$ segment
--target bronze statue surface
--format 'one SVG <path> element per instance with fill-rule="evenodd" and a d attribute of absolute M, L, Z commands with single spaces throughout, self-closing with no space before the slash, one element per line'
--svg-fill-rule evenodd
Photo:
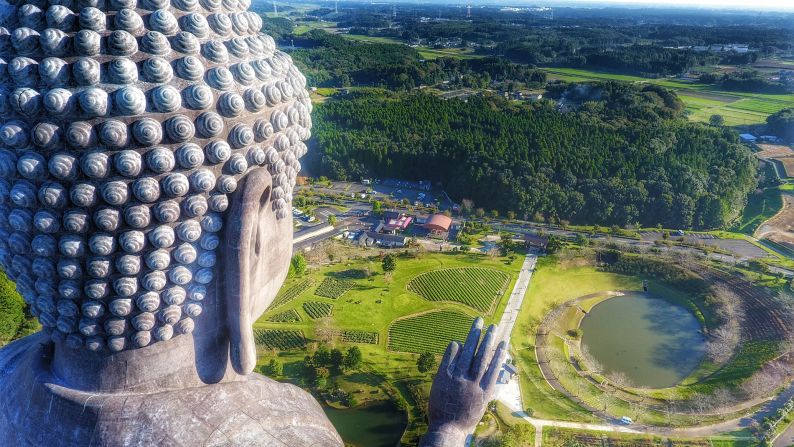
<path fill-rule="evenodd" d="M 316 401 L 305 391 L 255 375 L 256 349 L 251 326 L 273 300 L 287 274 L 292 247 L 291 195 L 310 133 L 312 107 L 304 79 L 288 55 L 277 50 L 273 39 L 261 33 L 262 18 L 249 11 L 250 0 L 18 0 L 0 4 L 0 263 L 43 327 L 43 331 L 0 349 L 0 430 L 4 445 L 230 445 L 339 446 L 343 443 Z M 478 320 L 464 349 L 451 346 L 434 385 L 430 412 L 432 430 L 424 445 L 457 445 L 483 414 L 501 357 L 501 350 L 486 373 L 493 349 L 488 336 L 474 358 L 482 322 Z"/>

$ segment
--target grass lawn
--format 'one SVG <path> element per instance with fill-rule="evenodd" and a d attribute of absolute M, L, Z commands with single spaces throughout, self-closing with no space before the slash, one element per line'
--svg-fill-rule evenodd
<path fill-rule="evenodd" d="M 783 205 L 781 193 L 778 188 L 767 188 L 758 193 L 753 193 L 748 199 L 747 204 L 742 213 L 741 218 L 730 230 L 746 234 L 752 235 L 761 224 L 779 212 Z"/>

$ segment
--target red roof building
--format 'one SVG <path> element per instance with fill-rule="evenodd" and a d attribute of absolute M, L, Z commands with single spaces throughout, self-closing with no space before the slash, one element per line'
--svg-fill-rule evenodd
<path fill-rule="evenodd" d="M 452 223 L 452 219 L 446 215 L 440 214 L 433 214 L 424 226 L 428 229 L 433 233 L 445 233 L 449 231 L 451 227 Z"/>

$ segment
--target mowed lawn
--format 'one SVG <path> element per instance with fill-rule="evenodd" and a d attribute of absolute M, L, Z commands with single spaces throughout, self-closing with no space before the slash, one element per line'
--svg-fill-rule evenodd
<path fill-rule="evenodd" d="M 666 87 L 676 91 L 684 103 L 691 119 L 695 121 L 708 121 L 712 115 L 718 114 L 723 116 L 726 125 L 730 126 L 756 124 L 765 122 L 767 116 L 785 108 L 794 107 L 794 94 L 764 94 L 728 91 L 723 91 L 711 85 L 666 78 L 655 79 L 623 74 L 568 68 L 555 68 L 543 68 L 551 77 L 571 82 L 590 80 L 614 80 L 626 82 L 635 82 L 650 83 Z"/>

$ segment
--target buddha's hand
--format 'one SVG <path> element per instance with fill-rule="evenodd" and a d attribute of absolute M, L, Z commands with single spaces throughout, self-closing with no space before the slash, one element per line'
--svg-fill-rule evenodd
<path fill-rule="evenodd" d="M 484 321 L 478 317 L 474 322 L 466 341 L 462 348 L 458 342 L 451 342 L 445 353 L 438 372 L 432 384 L 429 403 L 429 418 L 430 426 L 420 445 L 422 447 L 451 447 L 463 446 L 467 436 L 471 433 L 484 414 L 487 404 L 491 401 L 499 371 L 506 355 L 504 341 L 500 342 L 494 352 L 496 326 L 491 325 L 477 349 Z"/>

